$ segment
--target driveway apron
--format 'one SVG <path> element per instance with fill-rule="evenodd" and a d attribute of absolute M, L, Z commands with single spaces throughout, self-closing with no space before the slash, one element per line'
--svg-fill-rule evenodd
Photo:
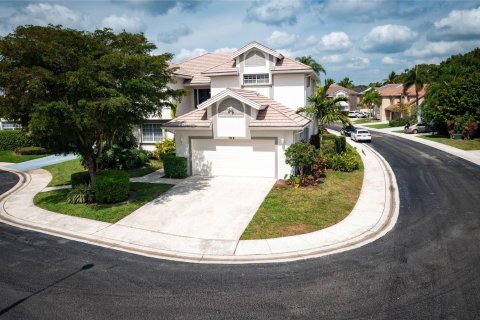
<path fill-rule="evenodd" d="M 116 225 L 126 226 L 183 237 L 202 239 L 225 240 L 238 240 L 275 182 L 275 179 L 265 178 L 223 177 L 201 177 L 196 176 L 188 178 L 157 199 L 140 208 L 125 218 L 119 221 Z"/>

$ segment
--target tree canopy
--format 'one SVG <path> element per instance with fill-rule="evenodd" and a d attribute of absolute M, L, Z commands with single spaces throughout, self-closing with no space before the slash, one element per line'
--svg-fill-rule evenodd
<path fill-rule="evenodd" d="M 322 65 L 310 56 L 300 56 L 302 57 L 297 57 L 294 59 L 302 63 L 311 67 L 318 75 L 321 73 L 327 74 L 326 73 L 326 72 Z"/>
<path fill-rule="evenodd" d="M 368 108 L 375 111 L 376 108 L 381 105 L 382 101 L 382 99 L 378 91 L 372 88 L 364 93 L 361 98 L 361 103 Z"/>
<path fill-rule="evenodd" d="M 348 78 L 350 77 L 346 77 L 342 79 L 338 84 L 341 86 L 349 89 L 353 89 L 355 87 L 352 80 L 350 79 Z"/>
<path fill-rule="evenodd" d="M 17 121 L 27 128 L 41 145 L 59 153 L 74 152 L 83 156 L 93 180 L 97 172 L 98 161 L 106 146 L 111 145 L 116 136 L 130 132 L 132 127 L 152 115 L 160 114 L 163 107 L 170 106 L 173 100 L 184 92 L 170 89 L 166 85 L 172 81 L 172 70 L 169 66 L 172 54 L 151 55 L 156 46 L 148 41 L 143 34 L 132 34 L 124 32 L 116 34 L 109 29 L 103 29 L 92 32 L 85 32 L 51 25 L 46 27 L 36 26 L 20 26 L 12 33 L 0 39 L 0 89 L 5 93 L 0 98 L 0 116 L 9 119 Z"/>

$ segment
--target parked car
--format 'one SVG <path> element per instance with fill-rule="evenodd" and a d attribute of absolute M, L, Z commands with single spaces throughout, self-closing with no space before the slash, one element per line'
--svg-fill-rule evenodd
<path fill-rule="evenodd" d="M 359 118 L 365 118 L 368 116 L 366 114 L 362 112 L 358 112 L 356 117 Z"/>
<path fill-rule="evenodd" d="M 340 132 L 342 134 L 340 135 L 351 136 L 351 133 L 355 131 L 357 129 L 354 126 L 350 125 L 344 125 Z"/>
<path fill-rule="evenodd" d="M 357 111 L 351 111 L 348 113 L 348 117 L 351 118 L 356 118 L 358 113 Z"/>
<path fill-rule="evenodd" d="M 360 141 L 371 142 L 372 138 L 370 132 L 366 129 L 354 129 L 356 130 L 351 133 L 351 140 L 359 142 Z"/>
<path fill-rule="evenodd" d="M 411 133 L 415 134 L 419 133 L 432 132 L 433 130 L 433 129 L 429 124 L 425 123 L 416 123 L 418 124 L 413 124 L 409 126 L 407 124 L 404 128 L 404 133 Z"/>

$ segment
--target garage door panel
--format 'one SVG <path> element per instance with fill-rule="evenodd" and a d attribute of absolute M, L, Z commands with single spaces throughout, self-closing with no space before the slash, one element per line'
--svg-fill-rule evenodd
<path fill-rule="evenodd" d="M 273 140 L 247 140 L 243 141 L 239 140 L 228 140 L 194 139 L 192 142 L 192 170 L 194 175 L 231 176 L 275 177 L 275 145 Z"/>

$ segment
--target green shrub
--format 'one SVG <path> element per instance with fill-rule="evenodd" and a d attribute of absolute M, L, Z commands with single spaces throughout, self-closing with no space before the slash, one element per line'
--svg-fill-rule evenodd
<path fill-rule="evenodd" d="M 301 176 L 303 176 L 305 172 L 310 166 L 314 164 L 318 155 L 318 152 L 314 146 L 310 144 L 302 142 L 298 142 L 291 145 L 286 149 L 285 154 L 285 162 L 291 166 L 298 169 Z"/>
<path fill-rule="evenodd" d="M 187 158 L 183 157 L 178 157 L 173 153 L 164 153 L 163 158 L 164 172 L 166 177 L 173 178 L 184 178 L 188 176 Z"/>
<path fill-rule="evenodd" d="M 335 147 L 336 153 L 340 154 L 346 152 L 346 140 L 344 136 L 336 136 L 334 141 L 335 143 Z"/>
<path fill-rule="evenodd" d="M 43 155 L 48 153 L 48 150 L 44 148 L 38 147 L 23 147 L 19 148 L 16 148 L 15 150 L 15 154 L 20 155 Z"/>
<path fill-rule="evenodd" d="M 176 149 L 175 140 L 171 139 L 165 139 L 161 142 L 159 142 L 155 144 L 156 149 L 155 154 L 155 155 L 159 160 L 163 160 L 163 155 L 167 153 L 175 153 Z"/>
<path fill-rule="evenodd" d="M 0 151 L 13 150 L 17 148 L 27 147 L 32 146 L 32 140 L 28 137 L 26 132 L 22 130 L 0 130 Z"/>
<path fill-rule="evenodd" d="M 351 172 L 359 169 L 361 165 L 361 160 L 357 153 L 353 150 L 349 150 L 341 154 L 334 153 L 326 154 L 325 159 L 327 168 L 332 169 L 336 171 Z"/>
<path fill-rule="evenodd" d="M 105 151 L 100 159 L 99 164 L 99 168 L 103 170 L 113 169 L 114 170 L 123 170 L 140 168 L 146 165 L 149 161 L 148 157 L 146 153 L 136 148 L 124 148 L 119 145 L 113 145 L 111 149 Z M 84 164 L 84 160 L 82 158 L 82 164 Z"/>
<path fill-rule="evenodd" d="M 91 182 L 90 176 L 89 172 L 85 171 L 86 172 L 77 172 L 72 174 L 71 177 L 71 182 L 72 188 L 74 188 L 80 185 L 89 185 Z"/>
<path fill-rule="evenodd" d="M 389 125 L 390 127 L 394 127 L 405 126 L 408 122 L 412 123 L 416 122 L 416 119 L 414 118 L 401 118 L 397 119 L 391 120 L 389 121 Z"/>
<path fill-rule="evenodd" d="M 130 188 L 129 175 L 124 172 L 116 170 L 110 170 L 108 171 L 103 171 L 97 176 L 92 185 L 95 195 L 97 202 L 104 203 L 112 203 L 124 201 L 128 198 L 129 188 Z"/>
<path fill-rule="evenodd" d="M 69 192 L 67 196 L 67 202 L 73 204 L 80 204 L 91 203 L 95 202 L 95 198 L 94 193 L 91 187 L 91 186 L 85 184 L 82 184 L 78 185 Z"/>
<path fill-rule="evenodd" d="M 322 137 L 322 141 L 333 140 L 335 140 L 336 136 L 335 134 L 323 134 Z"/>

